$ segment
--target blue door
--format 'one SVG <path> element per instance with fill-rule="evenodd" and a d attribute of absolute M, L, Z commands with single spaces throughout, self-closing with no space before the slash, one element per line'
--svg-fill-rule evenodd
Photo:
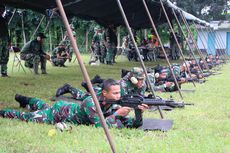
<path fill-rule="evenodd" d="M 227 48 L 227 52 L 229 56 L 230 54 L 230 32 L 227 32 L 227 46 L 226 44 Z"/>
<path fill-rule="evenodd" d="M 216 50 L 215 45 L 216 44 L 215 39 L 215 32 L 209 32 L 208 35 L 208 53 L 214 55 L 216 54 Z"/>

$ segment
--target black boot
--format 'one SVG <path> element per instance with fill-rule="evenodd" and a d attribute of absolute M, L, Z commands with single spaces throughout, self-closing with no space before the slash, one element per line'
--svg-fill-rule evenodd
<path fill-rule="evenodd" d="M 0 117 L 4 118 L 5 114 L 5 111 L 4 110 L 0 110 Z"/>
<path fill-rule="evenodd" d="M 25 108 L 27 104 L 29 104 L 30 99 L 31 101 L 31 97 L 22 96 L 22 95 L 17 94 L 15 95 L 15 99 L 18 103 L 19 101 L 20 107 Z"/>
<path fill-rule="evenodd" d="M 91 81 L 92 84 L 99 83 L 103 83 L 104 80 L 98 75 L 96 75 Z"/>
<path fill-rule="evenodd" d="M 89 91 L 89 90 L 86 82 L 84 80 L 81 84 L 81 86 L 85 88 L 88 93 Z"/>
<path fill-rule="evenodd" d="M 56 93 L 56 97 L 58 97 L 66 93 L 69 93 L 69 90 L 71 86 L 68 84 L 64 84 L 63 86 L 58 89 Z"/>

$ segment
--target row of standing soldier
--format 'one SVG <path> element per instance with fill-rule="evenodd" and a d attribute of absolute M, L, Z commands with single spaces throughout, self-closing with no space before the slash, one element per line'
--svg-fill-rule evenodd
<path fill-rule="evenodd" d="M 95 56 L 95 61 L 100 60 L 100 63 L 105 63 L 109 65 L 113 65 L 111 64 L 115 63 L 115 58 L 117 51 L 117 43 L 116 28 L 113 24 L 109 24 L 107 28 L 106 28 L 104 32 L 100 27 L 96 27 L 95 29 L 95 33 L 92 40 L 92 45 L 91 47 L 93 52 L 96 57 Z"/>

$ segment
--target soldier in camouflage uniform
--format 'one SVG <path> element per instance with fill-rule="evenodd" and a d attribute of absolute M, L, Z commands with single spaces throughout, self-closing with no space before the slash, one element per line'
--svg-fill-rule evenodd
<path fill-rule="evenodd" d="M 66 37 L 65 39 L 66 43 L 66 50 L 67 48 L 66 52 L 68 52 L 70 59 L 69 57 L 69 62 L 71 62 L 74 50 L 73 52 L 73 48 L 70 40 L 67 33 L 66 34 L 65 38 Z M 75 39 L 76 42 L 76 32 L 73 30 L 75 29 L 73 24 L 70 24 L 70 28 L 72 29 L 73 35 Z"/>
<path fill-rule="evenodd" d="M 61 101 L 56 102 L 52 107 L 48 106 L 45 102 L 40 99 L 36 98 L 31 98 L 19 95 L 16 95 L 15 99 L 19 102 L 21 107 L 27 107 L 35 112 L 22 112 L 14 110 L 9 109 L 1 110 L 0 112 L 0 116 L 6 118 L 10 118 L 19 119 L 23 121 L 30 121 L 34 122 L 43 123 L 54 124 L 60 122 L 67 122 L 78 125 L 82 124 L 87 125 L 93 125 L 97 127 L 101 127 L 102 125 L 94 103 L 92 96 L 88 96 L 87 98 L 83 100 L 81 104 Z M 97 96 L 103 113 L 107 124 L 110 127 L 122 128 L 123 127 L 136 128 L 142 125 L 142 114 L 140 118 L 135 118 L 127 117 L 132 108 L 126 107 L 120 107 L 113 111 L 113 105 L 107 104 L 107 100 L 120 100 L 120 87 L 119 83 L 111 79 L 109 79 L 104 81 L 102 90 L 98 91 Z M 140 105 L 137 107 L 143 111 L 149 107 L 146 105 Z"/>
<path fill-rule="evenodd" d="M 116 46 L 117 48 L 117 40 L 116 31 L 116 27 L 113 27 L 115 26 L 111 24 L 109 25 L 108 26 L 108 27 L 105 32 L 105 41 L 107 42 L 105 42 L 107 50 L 106 57 L 106 64 L 113 65 L 111 64 L 115 63 L 115 58 L 117 51 Z"/>
<path fill-rule="evenodd" d="M 41 64 L 41 68 L 42 74 L 47 74 L 46 69 L 46 60 L 48 55 L 44 52 L 44 49 L 43 42 L 46 37 L 43 33 L 38 33 L 37 36 L 37 38 L 33 40 L 28 42 L 22 49 L 20 54 L 20 58 L 23 60 L 25 60 L 25 66 L 29 68 L 33 68 L 35 74 L 39 74 L 38 71 L 38 67 L 40 62 Z"/>
<path fill-rule="evenodd" d="M 6 77 L 8 76 L 7 73 L 7 65 L 9 58 L 9 51 L 8 47 L 10 43 L 9 43 L 10 41 L 8 32 L 8 28 L 7 24 L 6 19 L 5 20 L 2 16 L 5 10 L 5 6 L 4 5 L 0 5 L 0 29 L 1 27 L 0 34 L 0 61 L 1 75 L 2 77 Z"/>
<path fill-rule="evenodd" d="M 64 42 L 61 42 L 58 47 L 57 47 L 52 51 L 51 60 L 54 66 L 66 67 L 64 66 L 66 65 L 64 65 L 67 59 L 70 59 L 70 56 L 68 52 L 66 51 L 65 44 Z"/>
<path fill-rule="evenodd" d="M 134 67 L 132 70 L 119 81 L 121 88 L 121 95 L 133 94 L 137 94 L 144 95 L 144 94 L 146 90 L 145 78 L 144 73 L 142 69 L 137 67 Z M 87 85 L 86 83 L 83 85 L 82 86 L 86 88 L 87 92 L 83 91 L 68 84 L 65 84 L 56 91 L 56 97 L 58 97 L 67 93 L 70 93 L 74 99 L 78 100 L 82 100 L 89 96 L 89 92 L 87 89 Z M 91 81 L 92 85 L 93 83 L 93 88 L 96 93 L 101 87 L 101 85 L 104 79 L 103 80 L 100 76 L 96 75 Z M 82 85 L 84 83 L 83 81 Z"/>
<path fill-rule="evenodd" d="M 129 72 L 120 80 L 121 90 L 121 95 L 134 94 L 144 95 L 146 90 L 145 76 L 144 73 L 143 69 L 138 67 L 133 67 L 135 68 L 132 68 L 130 72 Z"/>
<path fill-rule="evenodd" d="M 95 27 L 94 32 L 95 30 L 95 33 L 92 40 L 92 45 L 93 51 L 96 57 L 95 56 L 95 61 L 93 62 L 95 62 L 99 59 L 101 63 L 104 63 L 104 60 L 106 56 L 106 52 L 104 36 L 104 32 L 101 31 L 103 30 L 99 27 Z"/>

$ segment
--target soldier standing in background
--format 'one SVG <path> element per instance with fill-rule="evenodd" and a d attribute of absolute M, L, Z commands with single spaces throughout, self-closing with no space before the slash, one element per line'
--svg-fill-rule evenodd
<path fill-rule="evenodd" d="M 0 29 L 1 27 L 0 32 L 0 59 L 1 75 L 2 77 L 6 77 L 8 76 L 7 73 L 7 64 L 9 60 L 9 51 L 8 47 L 10 43 L 10 40 L 8 32 L 8 26 L 5 18 L 3 18 L 3 14 L 5 11 L 5 7 L 4 5 L 0 5 Z"/>
<path fill-rule="evenodd" d="M 105 32 L 105 43 L 107 48 L 106 59 L 106 64 L 111 65 L 114 63 L 115 63 L 115 58 L 117 51 L 116 46 L 117 48 L 117 41 L 116 28 L 113 24 L 109 24 L 108 27 Z"/>

